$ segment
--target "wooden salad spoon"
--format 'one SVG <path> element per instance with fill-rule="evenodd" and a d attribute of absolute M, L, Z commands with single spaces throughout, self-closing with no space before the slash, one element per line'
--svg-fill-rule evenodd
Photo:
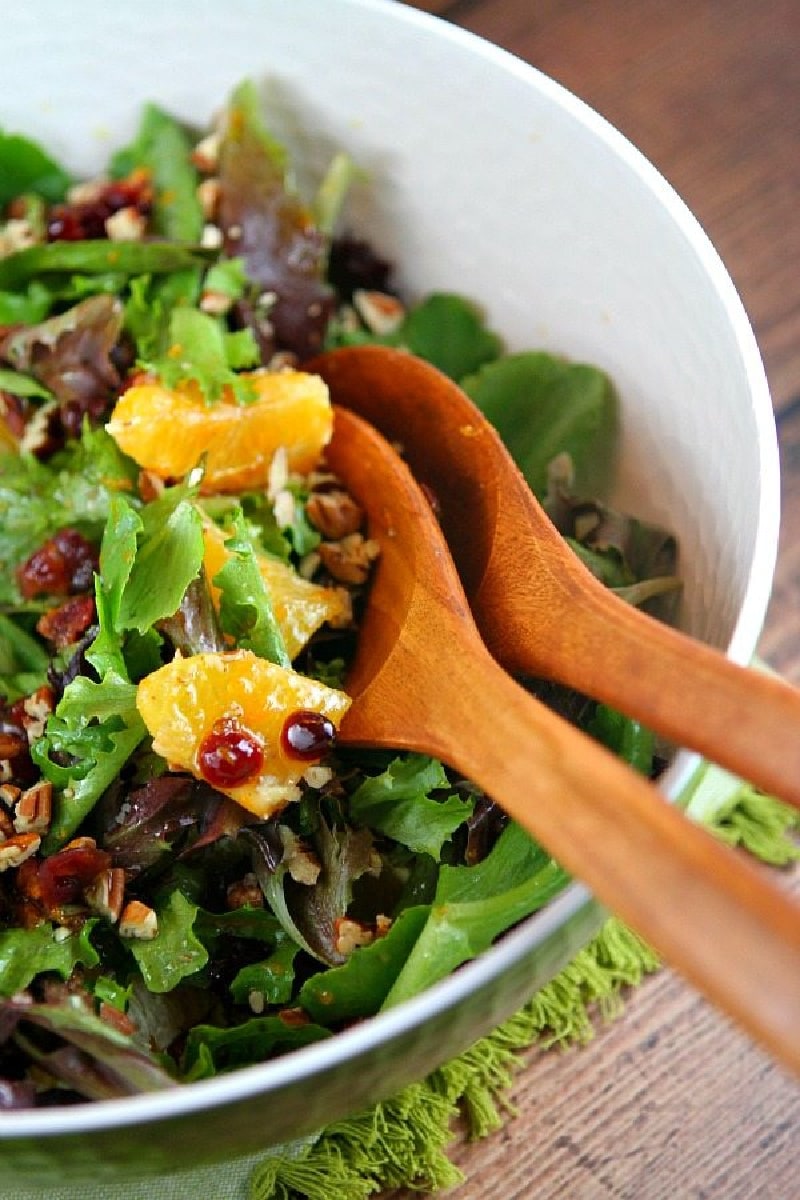
<path fill-rule="evenodd" d="M 498 665 L 480 638 L 441 530 L 428 502 L 403 460 L 375 429 L 350 411 L 337 409 L 327 461 L 367 512 L 369 532 L 381 544 L 347 687 L 354 701 L 340 728 L 339 744 L 413 750 L 437 757 L 479 785 L 536 838 L 568 872 L 583 880 L 602 902 L 638 930 L 685 977 L 792 1070 L 800 1074 L 800 907 L 767 877 L 767 872 L 690 821 L 643 777 L 531 696 Z"/>
<path fill-rule="evenodd" d="M 434 490 L 441 523 L 483 640 L 497 660 L 512 674 L 554 680 L 621 711 L 673 743 L 690 749 L 800 808 L 800 692 L 776 677 L 732 663 L 724 654 L 668 626 L 617 597 L 591 574 L 554 527 L 492 426 L 459 387 L 431 365 L 405 352 L 374 345 L 330 351 L 307 366 L 327 380 L 334 403 L 356 411 L 401 448 L 416 478 Z"/>

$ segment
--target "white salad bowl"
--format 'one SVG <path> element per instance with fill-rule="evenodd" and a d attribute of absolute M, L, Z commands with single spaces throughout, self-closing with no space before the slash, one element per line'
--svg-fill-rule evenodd
<path fill-rule="evenodd" d="M 263 86 L 269 121 L 313 181 L 336 150 L 344 147 L 366 172 L 353 191 L 344 223 L 397 265 L 396 280 L 410 299 L 432 290 L 456 291 L 477 301 L 511 349 L 541 348 L 595 364 L 609 372 L 619 392 L 622 436 L 615 500 L 621 507 L 669 526 L 678 536 L 684 585 L 682 626 L 742 663 L 752 656 L 765 614 L 776 556 L 778 521 L 777 449 L 770 397 L 755 340 L 731 280 L 699 225 L 657 171 L 614 128 L 554 82 L 507 54 L 440 21 L 388 0 L 142 0 L 130 5 L 84 0 L 79 13 L 61 0 L 36 0 L 7 16 L 0 45 L 0 127 L 39 139 L 77 175 L 94 173 L 134 132 L 142 104 L 150 99 L 197 126 L 206 124 L 237 82 L 249 76 Z M 232 1158 L 303 1134 L 394 1092 L 462 1050 L 517 1008 L 556 973 L 599 927 L 603 912 L 577 883 L 475 961 L 427 992 L 340 1035 L 264 1064 L 164 1093 L 74 1107 L 0 1114 L 0 1172 L 4 1188 L 43 1187 L 84 1178 L 117 1180 Z M 689 776 L 695 760 L 679 752 L 661 782 L 673 799 Z"/>

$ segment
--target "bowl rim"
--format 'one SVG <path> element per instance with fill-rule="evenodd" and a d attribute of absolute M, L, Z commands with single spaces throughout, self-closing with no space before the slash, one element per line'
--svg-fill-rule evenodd
<path fill-rule="evenodd" d="M 2 1114 L 0 1142 L 22 1138 L 52 1139 L 181 1117 L 251 1098 L 264 1097 L 286 1085 L 313 1078 L 319 1072 L 345 1063 L 356 1054 L 376 1050 L 496 980 L 594 901 L 584 885 L 574 882 L 544 907 L 502 937 L 497 944 L 421 994 L 332 1037 L 268 1061 L 205 1080 L 153 1092 L 72 1107 L 12 1111 Z M 780 512 L 779 467 L 777 435 L 768 382 L 756 339 L 738 292 L 721 259 L 696 217 L 660 172 L 615 126 L 580 98 L 538 68 L 498 46 L 431 13 L 386 0 L 344 0 L 348 5 L 418 26 L 421 32 L 449 41 L 530 86 L 602 141 L 639 179 L 680 228 L 708 276 L 735 335 L 751 397 L 757 433 L 761 490 L 759 497 L 754 554 L 745 593 L 725 654 L 740 665 L 751 661 L 769 604 L 777 555 Z M 659 783 L 673 801 L 689 781 L 700 760 L 696 754 L 681 749 Z"/>

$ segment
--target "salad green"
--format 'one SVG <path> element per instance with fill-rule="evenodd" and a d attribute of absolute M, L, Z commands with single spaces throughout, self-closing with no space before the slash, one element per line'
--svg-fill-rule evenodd
<path fill-rule="evenodd" d="M 676 588 L 671 537 L 609 509 L 599 499 L 615 446 L 616 406 L 612 383 L 600 370 L 537 351 L 510 355 L 473 300 L 442 291 L 407 306 L 393 289 L 391 264 L 343 226 L 347 191 L 359 170 L 339 154 L 309 202 L 294 187 L 289 152 L 268 132 L 253 85 L 243 83 L 211 133 L 186 129 L 155 105 L 146 105 L 135 141 L 114 154 L 102 179 L 79 180 L 18 131 L 0 134 L 0 1074 L 6 1104 L 20 1107 L 105 1098 L 206 1078 L 314 1042 L 415 995 L 481 952 L 506 930 L 547 903 L 568 881 L 560 867 L 469 781 L 427 757 L 337 750 L 333 712 L 346 708 L 346 671 L 375 552 L 358 508 L 324 466 L 326 405 L 310 392 L 302 364 L 320 349 L 373 341 L 406 347 L 459 380 L 499 430 L 563 534 L 601 579 L 635 603 L 663 602 Z M 647 774 L 658 770 L 657 750 L 648 731 L 596 703 L 531 680 L 528 685 Z M 196 429 L 224 419 L 234 435 L 217 431 L 186 472 L 153 465 L 147 439 L 185 448 Z M 265 436 L 263 472 L 215 475 L 212 455 L 236 453 L 236 427 L 247 418 L 253 456 Z M 294 435 L 264 433 L 278 403 L 266 393 L 282 385 Z M 256 702 L 225 688 L 244 678 L 273 681 Z M 168 415 L 158 432 L 136 414 L 157 401 Z"/>

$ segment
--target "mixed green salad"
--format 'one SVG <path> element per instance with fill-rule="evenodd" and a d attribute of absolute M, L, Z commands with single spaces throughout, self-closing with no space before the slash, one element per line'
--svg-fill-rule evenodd
<path fill-rule="evenodd" d="M 0 1109 L 73 1103 L 174 1086 L 258 1062 L 319 1040 L 415 995 L 479 953 L 567 884 L 563 870 L 470 782 L 428 757 L 338 749 L 335 731 L 347 708 L 346 675 L 372 564 L 379 553 L 358 506 L 325 465 L 331 406 L 324 385 L 302 367 L 320 349 L 373 341 L 408 348 L 458 380 L 500 430 L 561 532 L 599 577 L 633 602 L 653 604 L 675 592 L 673 539 L 601 504 L 602 464 L 612 463 L 616 423 L 614 388 L 602 371 L 537 351 L 509 354 L 473 301 L 444 291 L 409 303 L 395 291 L 392 265 L 346 225 L 346 197 L 360 171 L 344 154 L 335 156 L 313 199 L 298 194 L 287 149 L 270 134 L 253 84 L 236 89 L 211 131 L 188 130 L 155 105 L 145 106 L 136 140 L 117 151 L 100 179 L 76 179 L 43 148 L 16 132 L 0 133 Z M 583 697 L 528 679 L 527 685 L 646 774 L 660 768 L 653 738 L 641 726 Z"/>

